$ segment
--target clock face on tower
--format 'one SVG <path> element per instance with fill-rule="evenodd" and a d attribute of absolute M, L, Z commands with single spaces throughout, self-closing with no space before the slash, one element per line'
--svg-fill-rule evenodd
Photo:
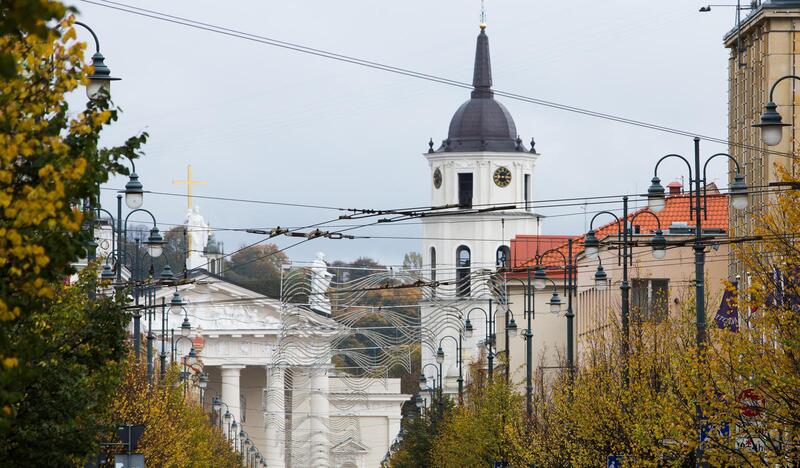
<path fill-rule="evenodd" d="M 433 174 L 433 183 L 435 188 L 438 189 L 441 187 L 442 181 L 442 174 L 439 168 L 436 168 Z"/>
<path fill-rule="evenodd" d="M 505 187 L 509 185 L 511 181 L 512 175 L 509 169 L 505 167 L 499 167 L 494 171 L 493 179 L 495 183 L 498 187 Z"/>

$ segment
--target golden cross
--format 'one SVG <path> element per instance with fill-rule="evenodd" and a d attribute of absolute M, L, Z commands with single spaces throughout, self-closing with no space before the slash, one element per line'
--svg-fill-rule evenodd
<path fill-rule="evenodd" d="M 189 210 L 193 209 L 192 197 L 192 193 L 193 185 L 205 185 L 209 182 L 203 181 L 199 181 L 193 180 L 192 175 L 192 166 L 188 164 L 187 169 L 187 180 L 173 180 L 173 185 L 187 185 L 187 202 Z"/>

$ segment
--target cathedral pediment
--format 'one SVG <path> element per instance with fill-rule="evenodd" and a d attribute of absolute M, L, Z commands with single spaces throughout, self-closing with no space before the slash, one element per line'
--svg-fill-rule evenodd
<path fill-rule="evenodd" d="M 194 330 L 199 330 L 205 335 L 232 334 L 276 334 L 291 328 L 308 327 L 320 332 L 336 329 L 337 325 L 335 321 L 319 315 L 304 307 L 287 304 L 233 283 L 220 276 L 214 275 L 204 270 L 199 270 L 191 276 L 186 284 L 177 285 L 177 290 L 184 302 L 184 310 L 169 310 L 168 327 L 179 331 L 184 316 L 188 318 Z M 176 287 L 160 288 L 156 295 L 157 305 L 164 298 L 168 308 Z"/>
<path fill-rule="evenodd" d="M 348 439 L 335 446 L 331 448 L 331 452 L 337 454 L 365 454 L 369 452 L 368 448 L 360 443 L 356 441 L 352 438 L 348 438 Z"/>

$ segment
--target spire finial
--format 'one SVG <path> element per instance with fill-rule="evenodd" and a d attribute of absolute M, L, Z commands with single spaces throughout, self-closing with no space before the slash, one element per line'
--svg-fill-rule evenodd
<path fill-rule="evenodd" d="M 490 98 L 494 95 L 491 90 L 492 83 L 490 58 L 488 37 L 483 28 L 477 38 L 475 61 L 473 80 L 473 85 L 474 89 L 472 93 L 472 98 Z"/>
<path fill-rule="evenodd" d="M 481 9 L 480 26 L 481 31 L 487 27 L 486 21 L 485 4 L 485 0 L 481 0 Z"/>

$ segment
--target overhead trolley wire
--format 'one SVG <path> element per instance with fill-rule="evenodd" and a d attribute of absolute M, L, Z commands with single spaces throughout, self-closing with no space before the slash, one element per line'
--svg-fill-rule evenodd
<path fill-rule="evenodd" d="M 155 10 L 147 9 L 109 0 L 81 0 L 82 2 L 144 17 L 268 45 L 307 54 L 339 61 L 465 89 L 473 89 L 472 84 L 447 78 L 346 55 L 276 39 L 239 30 L 203 22 L 180 16 L 172 15 Z M 592 110 L 500 90 L 493 89 L 494 94 L 519 101 L 639 127 L 661 132 L 690 137 L 696 137 L 712 142 L 795 159 L 795 154 L 765 149 L 760 147 L 731 141 L 694 132 L 656 124 Z"/>

